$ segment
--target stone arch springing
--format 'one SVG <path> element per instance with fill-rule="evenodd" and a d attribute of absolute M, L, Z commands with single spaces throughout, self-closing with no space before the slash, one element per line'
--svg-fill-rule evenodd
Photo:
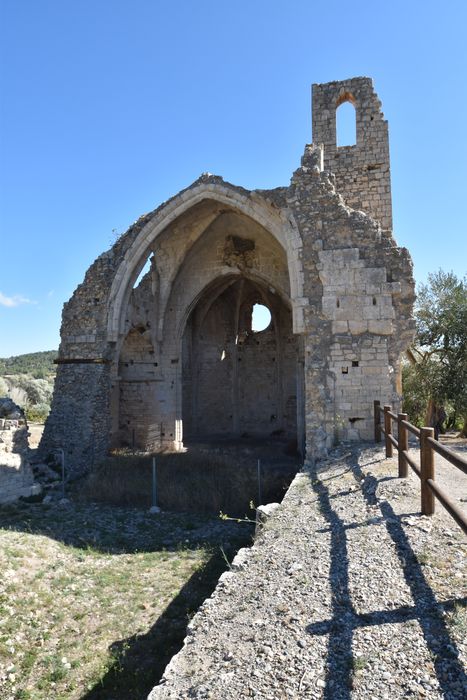
<path fill-rule="evenodd" d="M 230 207 L 246 215 L 261 225 L 273 235 L 283 247 L 286 253 L 289 273 L 295 332 L 301 332 L 303 328 L 303 275 L 299 253 L 303 243 L 291 216 L 287 217 L 280 214 L 265 202 L 245 195 L 239 189 L 224 183 L 203 182 L 173 198 L 145 224 L 125 253 L 115 274 L 109 297 L 107 333 L 109 342 L 116 342 L 123 329 L 123 317 L 134 283 L 147 259 L 152 245 L 170 224 L 203 200 L 210 200 Z"/>
<path fill-rule="evenodd" d="M 243 277 L 237 273 L 230 272 L 223 275 L 219 275 L 212 279 L 208 284 L 201 288 L 185 307 L 179 317 L 175 322 L 174 329 L 174 333 L 177 343 L 181 342 L 184 331 L 189 318 L 193 311 L 203 298 L 210 297 L 205 307 L 206 311 L 209 310 L 209 307 L 222 292 L 237 281 Z M 293 308 L 291 300 L 281 289 L 271 285 L 271 280 L 255 272 L 254 274 L 250 273 L 247 278 L 251 281 L 260 289 L 266 288 L 270 287 L 274 289 L 274 294 L 276 294 L 286 306 L 290 307 L 291 313 L 293 312 Z M 264 295 L 260 295 L 262 300 L 260 303 L 264 303 Z"/>
<path fill-rule="evenodd" d="M 141 320 L 138 302 L 140 287 L 146 285 L 145 302 L 148 333 L 153 341 L 155 362 L 158 377 L 150 392 L 153 409 L 150 424 L 158 429 L 161 444 L 181 449 L 183 436 L 182 403 L 182 337 L 187 319 L 206 282 L 225 284 L 226 273 L 237 279 L 242 276 L 257 277 L 264 288 L 273 287 L 277 295 L 284 295 L 286 306 L 294 308 L 291 290 L 301 291 L 302 279 L 299 258 L 300 238 L 293 239 L 294 248 L 289 244 L 293 222 L 276 212 L 266 201 L 247 196 L 231 186 L 222 185 L 222 196 L 207 196 L 204 187 L 188 205 L 182 197 L 179 209 L 173 209 L 173 203 L 163 206 L 172 206 L 172 215 L 161 218 L 162 212 L 157 213 L 142 228 L 127 248 L 115 275 L 110 296 L 108 330 L 114 318 L 113 336 L 109 333 L 108 337 L 114 347 L 114 357 L 118 358 L 127 334 L 132 325 Z M 259 248 L 269 255 L 276 254 L 280 272 L 271 276 L 265 258 L 258 269 L 244 270 L 234 251 L 228 252 L 230 238 L 233 234 L 230 230 L 206 249 L 206 235 L 219 237 L 219 222 L 227 216 L 234 231 L 239 225 L 243 236 L 257 236 Z M 121 442 L 121 363 L 112 363 L 112 432 L 114 445 Z M 304 298 L 295 296 L 295 326 L 300 327 Z M 135 282 L 149 256 L 152 261 L 150 272 L 135 289 Z M 207 259 L 218 250 L 222 251 L 207 264 Z M 288 255 L 294 262 L 291 273 Z M 191 227 L 195 221 L 195 237 Z M 147 306 L 148 297 L 153 310 Z M 239 242 L 251 243 L 248 238 Z M 155 225 L 146 231 L 151 222 Z M 259 295 L 257 301 L 265 301 Z M 224 231 L 226 223 L 220 225 Z"/>

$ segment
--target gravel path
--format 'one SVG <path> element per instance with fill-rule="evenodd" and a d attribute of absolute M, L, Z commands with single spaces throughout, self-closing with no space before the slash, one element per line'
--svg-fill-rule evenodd
<path fill-rule="evenodd" d="M 384 460 L 381 447 L 340 447 L 317 471 L 298 473 L 282 504 L 267 523 L 252 549 L 239 552 L 230 571 L 223 575 L 216 590 L 192 620 L 183 650 L 171 660 L 160 685 L 151 692 L 150 700 L 181 700 L 185 698 L 286 700 L 292 698 L 324 698 L 328 700 L 416 698 L 463 700 L 467 695 L 465 665 L 467 658 L 466 537 L 439 505 L 434 518 L 419 516 L 419 483 L 415 475 L 403 481 L 397 478 L 396 460 Z"/>
<path fill-rule="evenodd" d="M 440 487 L 441 487 L 456 501 L 458 506 L 467 514 L 467 474 L 465 474 L 448 462 L 445 458 L 434 452 L 435 462 L 435 479 Z M 441 443 L 467 460 L 467 444 L 465 440 L 457 441 L 446 439 L 442 435 Z M 409 441 L 409 454 L 419 466 L 420 463 L 420 452 L 418 440 L 414 439 Z M 409 466 L 410 475 L 416 483 L 417 478 Z M 395 456 L 391 463 L 397 465 L 397 457 L 396 450 L 394 450 Z M 398 472 L 396 465 L 394 474 Z M 442 505 L 438 506 L 442 511 Z"/>

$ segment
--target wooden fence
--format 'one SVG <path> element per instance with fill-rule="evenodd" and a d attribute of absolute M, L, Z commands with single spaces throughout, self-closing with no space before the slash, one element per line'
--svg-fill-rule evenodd
<path fill-rule="evenodd" d="M 409 465 L 419 478 L 421 482 L 421 512 L 426 515 L 433 515 L 435 511 L 435 496 L 463 530 L 467 535 L 467 516 L 460 508 L 439 486 L 435 480 L 434 452 L 438 453 L 454 466 L 467 474 L 467 461 L 451 450 L 434 439 L 434 429 L 430 427 L 417 428 L 409 422 L 407 414 L 403 413 L 396 414 L 392 412 L 390 404 L 381 408 L 380 401 L 374 401 L 374 436 L 376 442 L 381 442 L 381 436 L 384 435 L 385 443 L 386 457 L 393 457 L 393 447 L 398 451 L 398 467 L 399 477 L 407 477 Z M 410 433 L 418 438 L 420 447 L 420 454 L 418 463 L 409 454 L 408 439 Z M 393 433 L 393 422 L 397 423 L 397 440 Z"/>

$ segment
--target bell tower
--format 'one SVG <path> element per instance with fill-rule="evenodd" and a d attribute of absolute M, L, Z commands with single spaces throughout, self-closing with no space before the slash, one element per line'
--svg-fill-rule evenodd
<path fill-rule="evenodd" d="M 392 230 L 392 210 L 388 126 L 381 109 L 381 103 L 374 89 L 372 79 L 365 77 L 357 77 L 351 79 L 320 84 L 313 84 L 312 89 L 312 124 L 314 145 L 324 145 L 324 169 L 335 173 L 337 189 L 350 207 L 366 212 L 380 223 L 383 230 Z M 336 112 L 343 102 L 350 102 L 355 109 L 356 123 L 356 145 L 337 147 L 336 122 Z"/>

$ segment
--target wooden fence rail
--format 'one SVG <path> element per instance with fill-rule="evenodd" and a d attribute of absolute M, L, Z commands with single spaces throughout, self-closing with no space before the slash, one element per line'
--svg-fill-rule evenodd
<path fill-rule="evenodd" d="M 467 516 L 461 509 L 435 481 L 435 474 L 434 451 L 442 456 L 452 465 L 467 474 L 467 460 L 461 457 L 450 449 L 434 439 L 434 429 L 430 427 L 417 428 L 409 422 L 407 414 L 403 413 L 395 414 L 389 404 L 382 407 L 377 399 L 374 403 L 374 436 L 376 442 L 381 442 L 381 436 L 384 435 L 386 457 L 393 457 L 393 447 L 398 451 L 398 476 L 404 478 L 408 476 L 409 465 L 421 481 L 421 510 L 424 515 L 433 515 L 435 511 L 435 496 L 467 535 Z M 409 432 L 419 439 L 420 451 L 419 463 L 410 456 L 408 442 Z M 393 422 L 397 423 L 397 440 L 393 433 Z"/>

